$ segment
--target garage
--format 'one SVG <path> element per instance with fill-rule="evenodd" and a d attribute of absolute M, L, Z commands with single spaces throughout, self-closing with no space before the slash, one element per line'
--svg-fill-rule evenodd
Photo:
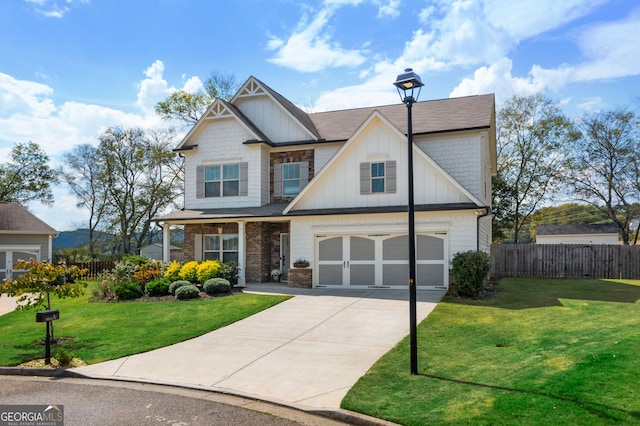
<path fill-rule="evenodd" d="M 362 235 L 316 235 L 317 271 L 313 281 L 317 287 L 388 288 L 408 286 L 408 236 L 404 234 L 364 234 Z M 435 233 L 420 233 L 416 235 L 416 282 L 418 288 L 448 288 L 448 266 L 445 255 L 447 251 L 447 232 Z"/>
<path fill-rule="evenodd" d="M 23 270 L 13 269 L 14 265 L 20 260 L 28 261 L 29 259 L 34 258 L 39 261 L 41 254 L 41 248 L 38 246 L 8 246 L 0 245 L 0 281 L 3 279 L 15 279 L 20 274 L 26 272 Z"/>

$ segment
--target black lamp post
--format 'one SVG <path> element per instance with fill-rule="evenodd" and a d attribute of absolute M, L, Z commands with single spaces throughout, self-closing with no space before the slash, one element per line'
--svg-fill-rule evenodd
<path fill-rule="evenodd" d="M 402 102 L 406 104 L 408 113 L 408 128 L 407 132 L 408 142 L 408 218 L 409 260 L 409 291 L 410 313 L 410 344 L 411 374 L 418 375 L 417 350 L 417 319 L 416 296 L 416 260 L 414 207 L 413 166 L 413 142 L 412 119 L 412 104 L 417 101 L 422 86 L 424 86 L 420 78 L 411 68 L 407 68 L 404 73 L 398 75 L 394 85 L 396 86 Z"/>

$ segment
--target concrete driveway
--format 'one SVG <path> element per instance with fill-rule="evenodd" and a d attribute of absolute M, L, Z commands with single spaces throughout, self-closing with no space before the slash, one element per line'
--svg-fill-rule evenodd
<path fill-rule="evenodd" d="M 338 408 L 343 397 L 361 376 L 385 353 L 409 333 L 408 290 L 367 289 L 361 290 L 291 289 L 283 286 L 253 285 L 244 291 L 295 294 L 293 298 L 258 314 L 223 328 L 184 342 L 144 353 L 71 370 L 94 378 L 115 378 L 193 386 L 248 396 L 275 402 L 321 408 Z M 418 291 L 418 322 L 425 318 L 444 295 L 444 291 Z"/>

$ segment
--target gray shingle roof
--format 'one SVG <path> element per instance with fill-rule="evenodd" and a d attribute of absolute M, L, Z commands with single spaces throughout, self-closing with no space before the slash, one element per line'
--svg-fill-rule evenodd
<path fill-rule="evenodd" d="M 413 134 L 435 133 L 460 130 L 487 128 L 491 126 L 494 113 L 494 94 L 418 102 L 412 105 L 413 129 Z M 407 131 L 407 108 L 403 103 L 398 104 L 345 110 L 331 111 L 309 114 L 310 119 L 318 130 L 320 137 L 328 141 L 347 140 L 372 112 L 377 110 L 406 135 Z"/>
<path fill-rule="evenodd" d="M 605 233 L 617 234 L 619 230 L 615 224 L 582 224 L 580 225 L 540 225 L 537 229 L 537 235 L 565 235 L 588 234 L 607 234 Z"/>
<path fill-rule="evenodd" d="M 23 234 L 36 234 L 57 235 L 58 233 L 55 229 L 51 227 L 21 206 L 21 205 L 13 203 L 6 203 L 0 202 L 0 233 Z"/>

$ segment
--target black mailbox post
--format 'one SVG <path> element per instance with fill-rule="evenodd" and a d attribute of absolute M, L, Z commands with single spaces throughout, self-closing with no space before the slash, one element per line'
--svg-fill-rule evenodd
<path fill-rule="evenodd" d="M 51 321 L 59 319 L 59 310 L 47 310 L 47 311 L 36 312 L 36 322 L 46 322 L 45 350 L 45 364 L 51 364 L 51 356 L 50 347 L 51 343 L 50 326 Z"/>

